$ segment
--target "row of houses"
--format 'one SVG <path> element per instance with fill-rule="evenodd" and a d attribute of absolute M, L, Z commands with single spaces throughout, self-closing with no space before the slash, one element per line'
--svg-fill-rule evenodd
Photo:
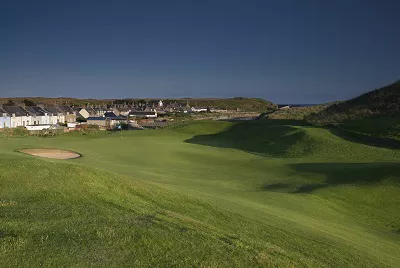
<path fill-rule="evenodd" d="M 76 121 L 76 113 L 71 107 L 67 106 L 46 107 L 34 106 L 28 106 L 24 107 L 18 106 L 2 106 L 0 109 L 0 128 L 7 128 L 24 127 L 30 125 L 51 125 L 61 123 L 71 123 Z"/>
<path fill-rule="evenodd" d="M 161 101 L 148 105 L 143 104 L 130 106 L 126 105 L 120 106 L 113 105 L 109 106 L 88 107 L 72 107 L 65 105 L 57 105 L 53 107 L 45 107 L 42 103 L 35 106 L 26 106 L 22 104 L 19 106 L 0 106 L 0 128 L 13 128 L 18 127 L 50 125 L 80 122 L 85 121 L 89 124 L 94 124 L 103 127 L 109 127 L 124 121 L 128 122 L 137 118 L 156 118 L 165 114 L 176 112 L 190 113 L 207 112 L 213 112 L 213 109 L 202 107 L 190 107 L 188 104 L 184 107 L 176 105 L 166 105 Z"/>
<path fill-rule="evenodd" d="M 105 117 L 109 116 L 113 114 L 117 117 L 126 117 L 128 116 L 133 117 L 137 117 L 156 118 L 157 117 L 159 113 L 156 109 L 141 111 L 142 110 L 124 109 L 119 109 L 115 108 L 111 109 L 101 108 L 94 109 L 96 108 L 82 108 L 77 111 L 78 116 L 79 116 L 87 120 L 89 118 Z"/>
<path fill-rule="evenodd" d="M 208 107 L 191 107 L 187 102 L 184 106 L 182 103 L 178 104 L 177 102 L 165 105 L 161 99 L 159 102 L 154 101 L 150 103 L 134 103 L 130 105 L 124 104 L 113 104 L 110 106 L 107 105 L 103 106 L 88 106 L 81 109 L 77 111 L 79 115 L 85 118 L 92 117 L 101 117 L 104 113 L 109 112 L 114 112 L 118 116 L 141 116 L 149 118 L 154 118 L 158 115 L 162 115 L 170 113 L 179 112 L 188 113 L 211 112 L 227 112 L 227 110 L 218 108 Z"/>

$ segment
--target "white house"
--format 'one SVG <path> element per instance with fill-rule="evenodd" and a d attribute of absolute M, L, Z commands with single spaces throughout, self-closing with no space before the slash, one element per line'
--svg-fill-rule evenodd
<path fill-rule="evenodd" d="M 31 119 L 30 125 L 41 125 L 50 124 L 50 117 L 47 111 L 46 111 L 42 108 L 38 106 L 27 106 L 26 105 L 25 110 L 27 110 L 31 116 L 32 120 Z"/>
<path fill-rule="evenodd" d="M 157 118 L 157 111 L 155 110 L 153 111 L 131 111 L 128 116 L 131 117 L 138 117 L 153 118 Z"/>
<path fill-rule="evenodd" d="M 30 125 L 32 121 L 32 117 L 29 113 L 29 112 L 19 106 L 3 106 L 2 108 L 10 117 L 10 122 L 11 128 L 13 128 L 23 126 Z"/>
<path fill-rule="evenodd" d="M 118 108 L 118 112 L 117 114 L 114 108 L 114 112 L 116 115 L 123 116 L 127 116 L 131 111 L 131 109 L 126 107 L 124 108 Z"/>
<path fill-rule="evenodd" d="M 49 124 L 65 123 L 65 117 L 64 113 L 60 112 L 56 107 L 48 107 L 44 109 L 48 114 L 49 116 Z"/>
<path fill-rule="evenodd" d="M 60 105 L 55 108 L 57 108 L 59 112 L 63 113 L 65 118 L 65 122 L 69 123 L 73 123 L 76 122 L 76 114 L 74 110 L 69 106 L 64 105 Z"/>
<path fill-rule="evenodd" d="M 191 111 L 194 112 L 207 112 L 208 110 L 208 108 L 202 107 L 191 107 Z"/>
<path fill-rule="evenodd" d="M 0 106 L 0 128 L 10 128 L 11 126 L 11 118 Z"/>

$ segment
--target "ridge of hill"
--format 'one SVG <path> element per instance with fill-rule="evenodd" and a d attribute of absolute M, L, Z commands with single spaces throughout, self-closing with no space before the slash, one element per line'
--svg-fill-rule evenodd
<path fill-rule="evenodd" d="M 267 112 L 263 113 L 259 118 L 260 119 L 265 119 L 292 120 L 303 120 L 307 117 L 311 115 L 316 114 L 322 111 L 336 102 L 332 103 L 328 103 L 308 106 L 295 107 L 291 107 L 283 109 L 278 109 L 272 112 L 273 113 Z"/>
<path fill-rule="evenodd" d="M 354 132 L 361 133 L 373 136 L 389 138 L 400 138 L 400 80 L 390 85 L 371 91 L 353 99 L 331 105 L 318 113 L 306 117 L 307 121 L 314 124 L 321 125 L 334 124 L 347 130 Z"/>
<path fill-rule="evenodd" d="M 371 91 L 353 99 L 331 105 L 322 111 L 314 115 L 310 115 L 307 119 L 312 122 L 317 123 L 338 123 L 343 121 L 385 115 L 400 115 L 400 81 L 397 82 L 379 89 Z"/>

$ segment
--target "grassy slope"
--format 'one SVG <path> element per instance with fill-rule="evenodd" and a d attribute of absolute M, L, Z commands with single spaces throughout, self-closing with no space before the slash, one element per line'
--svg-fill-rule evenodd
<path fill-rule="evenodd" d="M 271 119 L 278 120 L 276 119 L 285 120 L 303 120 L 311 115 L 316 114 L 322 111 L 334 103 L 327 103 L 325 104 L 315 105 L 311 106 L 299 107 L 293 107 L 286 109 L 281 109 L 277 110 L 272 113 L 268 114 L 263 118 L 265 119 Z"/>
<path fill-rule="evenodd" d="M 3 171 L 0 176 L 0 216 L 0 265 L 26 266 L 41 263 L 54 266 L 71 265 L 81 266 L 118 265 L 170 265 L 187 266 L 194 263 L 205 266 L 275 266 L 352 267 L 400 266 L 400 257 L 399 167 L 400 151 L 346 140 L 325 129 L 302 126 L 295 122 L 285 121 L 260 121 L 234 124 L 225 122 L 200 122 L 162 131 L 124 132 L 122 138 L 118 135 L 99 137 L 15 138 L 1 140 L 0 166 Z M 82 159 L 67 161 L 44 160 L 15 153 L 14 149 L 28 147 L 54 147 L 75 150 L 85 155 Z"/>
<path fill-rule="evenodd" d="M 316 114 L 306 117 L 307 121 L 317 124 L 338 124 L 343 128 L 353 132 L 362 133 L 373 136 L 389 138 L 400 139 L 400 81 L 388 86 L 372 91 L 350 100 L 336 104 L 330 106 Z"/>

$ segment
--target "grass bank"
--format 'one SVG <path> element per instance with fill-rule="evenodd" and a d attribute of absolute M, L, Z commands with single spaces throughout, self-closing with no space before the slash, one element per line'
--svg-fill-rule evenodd
<path fill-rule="evenodd" d="M 347 139 L 329 129 L 303 125 L 302 121 L 261 120 L 250 122 L 192 122 L 164 130 L 125 132 L 101 136 L 73 136 L 6 138 L 0 139 L 0 186 L 0 266 L 7 266 L 103 266 L 139 266 L 278 267 L 398 267 L 400 263 L 400 218 L 399 205 L 400 151 L 395 148 L 375 145 L 358 139 Z M 83 158 L 65 161 L 34 158 L 15 152 L 21 148 L 57 148 L 80 152 Z"/>

